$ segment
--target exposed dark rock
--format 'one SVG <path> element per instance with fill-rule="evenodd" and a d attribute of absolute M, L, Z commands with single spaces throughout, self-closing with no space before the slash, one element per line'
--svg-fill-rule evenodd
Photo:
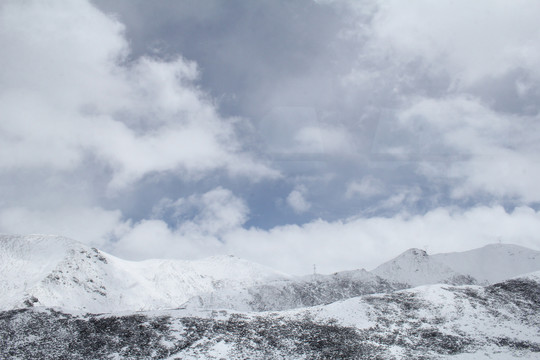
<path fill-rule="evenodd" d="M 211 358 L 216 347 L 225 347 L 222 357 L 229 359 L 396 359 L 435 359 L 443 356 L 478 351 L 489 344 L 518 357 L 519 352 L 540 353 L 540 341 L 523 338 L 509 330 L 505 336 L 480 334 L 459 326 L 467 316 L 481 329 L 485 321 L 494 321 L 504 327 L 510 324 L 527 325 L 532 329 L 540 329 L 540 316 L 539 283 L 527 280 L 512 280 L 487 287 L 452 287 L 434 288 L 434 295 L 452 297 L 454 302 L 443 305 L 431 302 L 420 290 L 371 295 L 349 301 L 346 305 L 353 309 L 361 304 L 369 308 L 367 316 L 373 325 L 356 327 L 343 325 L 340 320 L 318 315 L 318 308 L 301 310 L 286 314 L 281 312 L 240 314 L 218 311 L 188 313 L 178 310 L 163 312 L 116 315 L 97 315 L 75 316 L 48 309 L 32 308 L 0 312 L 0 358 L 41 359 L 98 359 L 116 356 L 123 359 Z M 438 306 L 447 306 L 446 314 L 438 315 Z M 463 308 L 478 309 L 478 314 L 464 311 Z M 399 356 L 392 352 L 399 348 Z"/>

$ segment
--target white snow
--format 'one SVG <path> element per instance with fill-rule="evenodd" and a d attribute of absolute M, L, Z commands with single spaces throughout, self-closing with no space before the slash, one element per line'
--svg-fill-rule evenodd
<path fill-rule="evenodd" d="M 493 359 L 536 358 L 537 353 L 495 345 L 498 338 L 521 342 L 539 343 L 538 317 L 523 310 L 520 303 L 508 301 L 492 292 L 502 287 L 486 287 L 478 285 L 453 286 L 441 283 L 463 275 L 472 275 L 483 282 L 494 282 L 514 277 L 540 282 L 539 252 L 511 245 L 494 245 L 467 252 L 429 256 L 422 250 L 412 249 L 375 269 L 373 273 L 390 280 L 417 286 L 411 289 L 356 297 L 323 305 L 283 311 L 252 312 L 209 310 L 193 307 L 178 308 L 192 298 L 220 295 L 223 304 L 236 306 L 238 311 L 252 298 L 246 289 L 256 286 L 295 281 L 308 283 L 312 280 L 324 282 L 333 277 L 361 280 L 367 283 L 379 281 L 372 273 L 360 270 L 322 276 L 291 277 L 260 265 L 231 256 L 218 256 L 196 261 L 166 260 L 126 261 L 66 238 L 42 235 L 18 236 L 0 235 L 0 310 L 25 307 L 33 303 L 37 311 L 51 311 L 51 307 L 83 317 L 85 313 L 104 313 L 100 317 L 129 315 L 142 310 L 148 317 L 171 315 L 171 327 L 179 338 L 184 332 L 181 317 L 196 317 L 220 320 L 239 314 L 248 319 L 270 317 L 280 322 L 312 320 L 324 324 L 334 324 L 356 328 L 360 332 L 377 331 L 379 335 L 390 339 L 397 333 L 406 334 L 410 330 L 428 330 L 458 338 L 464 336 L 479 347 L 464 349 L 472 352 L 440 358 L 463 359 L 489 358 Z M 219 338 L 214 341 L 204 337 L 174 355 L 172 337 L 161 344 L 171 348 L 170 359 L 178 357 L 189 359 L 228 359 L 236 350 L 234 343 Z M 396 344 L 385 350 L 391 357 L 404 358 L 410 349 Z"/>
<path fill-rule="evenodd" d="M 30 235 L 26 236 L 0 235 L 0 309 L 10 309 L 30 306 L 58 307 L 73 312 L 103 313 L 125 311 L 142 311 L 177 308 L 191 299 L 215 299 L 209 303 L 246 311 L 250 309 L 247 305 L 252 298 L 247 289 L 259 285 L 277 284 L 281 282 L 308 281 L 313 275 L 302 277 L 292 277 L 263 266 L 232 256 L 217 256 L 195 261 L 173 260 L 163 260 L 129 261 L 121 259 L 66 238 L 50 235 Z M 378 281 L 374 274 L 395 282 L 405 283 L 415 286 L 447 282 L 451 283 L 456 276 L 471 275 L 483 282 L 494 282 L 522 274 L 536 281 L 540 278 L 540 252 L 512 245 L 499 244 L 461 253 L 442 254 L 430 256 L 420 249 L 412 249 L 375 269 L 372 273 L 358 270 L 320 277 L 324 279 L 339 275 L 343 279 L 363 280 L 367 283 Z M 347 322 L 368 326 L 369 322 L 364 321 L 366 308 L 358 306 L 335 316 Z M 426 288 L 422 296 L 437 304 L 453 300 L 439 296 L 450 294 Z M 332 305 L 324 311 L 334 309 Z"/>
<path fill-rule="evenodd" d="M 458 284 L 467 283 L 465 276 L 470 276 L 479 284 L 487 285 L 506 280 L 519 275 L 540 270 L 540 252 L 515 245 L 503 244 L 492 244 L 481 248 L 468 251 L 429 255 L 425 251 L 418 249 L 410 249 L 393 259 L 381 265 L 372 271 L 376 275 L 389 280 L 406 283 L 413 286 L 442 283 Z"/>
<path fill-rule="evenodd" d="M 519 275 L 512 278 L 513 279 L 524 279 L 540 282 L 540 271 L 535 271 L 533 272 Z"/>
<path fill-rule="evenodd" d="M 425 251 L 418 249 L 410 249 L 393 259 L 381 265 L 371 272 L 383 278 L 397 282 L 405 283 L 414 286 L 441 283 L 460 275 L 461 275 L 446 265 L 433 260 Z"/>
<path fill-rule="evenodd" d="M 494 283 L 502 281 L 518 275 L 535 271 L 540 270 L 540 251 L 537 251 L 519 246 L 507 244 L 492 244 L 480 248 L 468 251 L 432 255 L 431 258 L 446 265 L 457 272 L 470 275 L 482 283 Z"/>
<path fill-rule="evenodd" d="M 126 261 L 71 240 L 62 237 L 41 235 L 19 236 L 0 235 L 0 309 L 24 307 L 25 300 L 36 298 L 35 306 L 59 307 L 65 309 L 85 311 L 95 313 L 136 310 L 152 310 L 178 307 L 192 297 L 221 288 L 239 288 L 279 279 L 287 279 L 288 276 L 263 266 L 230 256 L 218 256 L 196 261 L 168 260 Z"/>

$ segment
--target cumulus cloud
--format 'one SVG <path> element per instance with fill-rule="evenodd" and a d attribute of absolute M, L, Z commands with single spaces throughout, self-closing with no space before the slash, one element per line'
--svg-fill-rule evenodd
<path fill-rule="evenodd" d="M 232 254 L 294 274 L 308 274 L 314 263 L 324 273 L 361 268 L 370 269 L 412 247 L 427 248 L 430 253 L 467 250 L 498 241 L 516 244 L 540 250 L 536 237 L 540 229 L 540 212 L 525 206 L 509 211 L 500 206 L 480 206 L 469 209 L 440 208 L 418 215 L 403 213 L 388 217 L 359 217 L 335 221 L 315 220 L 302 225 L 277 226 L 267 230 L 256 228 L 243 228 L 247 217 L 247 208 L 244 202 L 226 189 L 217 188 L 206 193 L 175 200 L 164 200 L 155 211 L 164 217 L 167 212 L 178 218 L 173 226 L 161 219 L 147 219 L 137 222 L 123 221 L 120 212 L 100 209 L 67 208 L 55 213 L 17 208 L 4 209 L 0 214 L 0 232 L 21 233 L 37 231 L 65 235 L 129 259 L 166 258 L 195 259 L 218 254 Z M 117 239 L 111 243 L 111 237 Z"/>
<path fill-rule="evenodd" d="M 384 184 L 379 180 L 369 175 L 364 177 L 359 181 L 353 181 L 348 184 L 346 192 L 346 197 L 350 198 L 354 196 L 369 197 L 373 196 L 378 195 L 384 192 Z"/>
<path fill-rule="evenodd" d="M 237 197 L 229 190 L 219 187 L 203 194 L 197 194 L 175 200 L 163 199 L 154 209 L 155 219 L 141 221 L 132 225 L 128 231 L 114 245 L 114 251 L 128 257 L 138 259 L 149 257 L 167 257 L 196 258 L 226 251 L 227 246 L 222 239 L 222 235 L 239 228 L 247 221 L 249 209 L 243 200 Z"/>
<path fill-rule="evenodd" d="M 86 0 L 21 1 L 9 0 L 0 4 L 0 148 L 8 150 L 0 152 L 0 232 L 57 232 L 128 258 L 169 257 L 189 259 L 230 252 L 292 273 L 309 273 L 314 262 L 322 272 L 374 266 L 410 247 L 429 247 L 430 252 L 463 250 L 500 240 L 536 248 L 540 217 L 532 205 L 540 200 L 539 171 L 538 85 L 540 56 L 539 4 L 531 0 L 518 0 L 510 5 L 503 0 L 455 1 L 368 1 L 232 2 L 233 11 L 194 2 L 183 4 L 142 5 L 137 2 L 102 3 L 132 12 L 132 33 L 114 17 L 107 16 Z M 248 201 L 265 227 L 250 226 Z M 154 46 L 154 37 L 169 42 L 158 52 L 140 50 Z M 280 226 L 293 216 L 303 217 L 305 224 Z M 276 160 L 272 168 L 255 155 L 257 151 Z M 292 211 L 268 207 L 283 198 Z M 517 207 L 510 212 L 495 204 L 509 202 Z M 449 204 L 475 204 L 474 208 L 448 208 Z M 254 122 L 222 115 L 250 115 Z M 254 13 L 274 14 L 260 19 L 253 25 Z M 243 186 L 263 179 L 270 181 L 257 187 Z M 218 42 L 230 51 L 215 50 Z M 373 217 L 358 216 L 359 209 Z M 270 32 L 276 41 L 267 41 Z"/>
<path fill-rule="evenodd" d="M 158 205 L 154 207 L 154 213 L 156 218 L 168 218 L 179 227 L 184 229 L 188 232 L 192 230 L 209 234 L 216 235 L 224 232 L 231 228 L 243 225 L 247 220 L 249 209 L 243 200 L 237 197 L 230 191 L 220 187 L 214 189 L 203 194 L 195 194 L 185 198 L 180 198 L 174 201 L 167 199 L 163 199 Z"/>
<path fill-rule="evenodd" d="M 440 99 L 418 99 L 399 113 L 394 131 L 399 140 L 392 138 L 388 143 L 391 152 L 405 158 L 412 156 L 417 159 L 420 172 L 432 179 L 444 179 L 453 185 L 452 193 L 454 197 L 470 197 L 485 194 L 501 199 L 508 198 L 530 203 L 540 201 L 540 193 L 535 181 L 540 175 L 538 164 L 540 160 L 540 129 L 537 117 L 502 114 L 492 110 L 477 99 L 463 96 L 457 96 Z"/>
<path fill-rule="evenodd" d="M 195 85 L 198 74 L 197 65 L 178 56 L 171 60 L 143 57 L 136 59 L 129 58 L 129 47 L 124 35 L 124 28 L 119 22 L 103 14 L 86 1 L 68 1 L 57 0 L 45 3 L 36 1 L 23 2 L 9 1 L 0 6 L 0 41 L 2 45 L 1 64 L 0 116 L 3 120 L 0 126 L 0 146 L 11 149 L 10 153 L 2 152 L 0 159 L 0 169 L 51 167 L 60 170 L 77 168 L 85 157 L 94 157 L 112 169 L 111 186 L 123 187 L 153 172 L 177 172 L 188 176 L 198 176 L 217 169 L 223 169 L 234 175 L 248 175 L 253 179 L 277 176 L 277 172 L 264 165 L 243 151 L 234 129 L 234 120 L 220 117 L 210 98 Z"/>
<path fill-rule="evenodd" d="M 306 200 L 305 196 L 307 192 L 307 188 L 304 186 L 299 186 L 288 194 L 286 201 L 288 205 L 297 213 L 303 213 L 309 210 L 311 206 L 310 202 Z"/>
<path fill-rule="evenodd" d="M 326 155 L 349 153 L 353 152 L 355 148 L 353 139 L 349 135 L 344 127 L 339 124 L 331 123 L 327 123 L 320 118 L 315 108 L 309 107 L 282 106 L 274 108 L 265 115 L 259 125 L 266 151 L 274 155 L 282 155 L 289 156 L 293 158 L 304 155 L 318 156 L 322 158 Z"/>
<path fill-rule="evenodd" d="M 432 70 L 445 72 L 453 78 L 456 85 L 469 85 L 485 77 L 495 77 L 518 68 L 525 68 L 540 76 L 537 65 L 540 61 L 540 50 L 537 45 L 540 41 L 540 31 L 537 25 L 537 20 L 540 13 L 540 4 L 533 0 L 520 0 L 511 4 L 503 0 L 461 1 L 445 0 L 434 2 L 426 0 L 419 0 L 405 3 L 398 0 L 378 1 L 378 10 L 373 20 L 371 44 L 378 51 L 388 51 L 392 55 L 405 62 L 420 60 L 425 61 Z"/>
<path fill-rule="evenodd" d="M 480 206 L 465 210 L 461 209 L 439 208 L 420 215 L 402 214 L 390 217 L 363 217 L 331 222 L 318 220 L 301 225 L 278 226 L 268 230 L 257 228 L 246 229 L 240 226 L 232 226 L 218 236 L 194 231 L 185 232 L 186 227 L 170 228 L 162 220 L 147 220 L 134 225 L 119 242 L 115 251 L 133 258 L 164 257 L 195 258 L 219 254 L 233 254 L 289 273 L 308 274 L 314 263 L 323 274 L 348 269 L 366 268 L 370 269 L 412 247 L 427 248 L 430 253 L 462 251 L 500 241 L 538 249 L 537 235 L 540 230 L 540 212 L 528 207 L 520 207 L 509 212 L 500 206 L 487 207 Z"/>
<path fill-rule="evenodd" d="M 392 217 L 359 218 L 333 222 L 318 220 L 302 225 L 279 226 L 267 231 L 259 229 L 239 229 L 224 236 L 229 252 L 291 273 L 302 274 L 309 273 L 313 263 L 323 274 L 346 269 L 368 268 L 368 270 L 412 247 L 423 248 L 427 246 L 430 253 L 454 251 L 463 251 L 498 241 L 517 244 L 538 250 L 537 234 L 540 229 L 540 213 L 528 207 L 517 208 L 511 212 L 507 212 L 500 206 L 493 207 L 476 207 L 468 210 L 440 208 L 421 215 L 399 215 Z"/>
<path fill-rule="evenodd" d="M 111 238 L 121 237 L 131 227 L 130 222 L 122 220 L 122 215 L 120 211 L 116 210 L 112 211 L 103 209 L 98 207 L 91 208 L 81 207 L 72 207 L 67 206 L 53 210 L 42 210 L 30 209 L 22 207 L 11 207 L 0 210 L 0 232 L 4 233 L 27 234 L 35 233 L 59 235 L 65 236 L 99 248 L 108 249 Z"/>

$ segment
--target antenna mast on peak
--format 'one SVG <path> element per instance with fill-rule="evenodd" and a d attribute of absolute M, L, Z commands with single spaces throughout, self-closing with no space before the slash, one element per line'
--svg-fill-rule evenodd
<path fill-rule="evenodd" d="M 313 264 L 313 275 L 316 275 L 317 274 L 316 269 L 316 264 Z"/>

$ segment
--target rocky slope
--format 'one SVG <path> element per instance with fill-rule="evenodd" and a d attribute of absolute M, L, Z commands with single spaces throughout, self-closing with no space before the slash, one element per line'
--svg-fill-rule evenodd
<path fill-rule="evenodd" d="M 99 313 L 164 309 L 183 307 L 248 311 L 282 310 L 324 304 L 365 294 L 394 291 L 409 286 L 382 279 L 364 270 L 347 271 L 329 275 L 320 275 L 299 277 L 286 275 L 260 265 L 232 256 L 217 256 L 197 261 L 161 260 L 151 260 L 136 262 L 123 260 L 101 251 L 63 237 L 37 235 L 29 236 L 0 236 L 0 309 L 12 309 L 31 306 L 41 306 L 62 308 L 72 311 Z"/>
<path fill-rule="evenodd" d="M 385 294 L 367 295 L 322 306 L 279 312 L 245 313 L 222 311 L 171 310 L 154 312 L 79 316 L 60 313 L 53 310 L 35 308 L 5 311 L 0 316 L 0 358 L 79 359 L 110 358 L 123 359 L 403 359 L 507 359 L 514 358 L 537 359 L 540 355 L 540 272 L 529 275 L 489 286 L 466 286 L 432 285 Z"/>
<path fill-rule="evenodd" d="M 408 285 L 385 280 L 362 269 L 358 270 L 340 272 L 329 275 L 314 275 L 292 278 L 287 280 L 275 281 L 240 289 L 221 289 L 194 297 L 187 302 L 183 307 L 206 309 L 228 309 L 240 311 L 257 311 L 284 310 L 325 304 L 366 294 L 386 293 L 409 287 Z"/>
<path fill-rule="evenodd" d="M 364 359 L 476 359 L 540 358 L 540 271 L 508 279 L 515 272 L 530 269 L 540 270 L 537 254 L 533 250 L 505 245 L 497 245 L 468 252 L 430 256 L 418 249 L 412 249 L 376 269 L 375 274 L 362 270 L 301 277 L 289 276 L 235 257 L 221 256 L 197 261 L 153 260 L 137 262 L 126 261 L 68 239 L 51 236 L 5 236 L 0 236 L 0 358 L 15 359 Z M 508 264 L 507 269 L 498 269 L 491 278 L 491 268 Z M 494 278 L 505 278 L 501 283 L 483 285 Z M 406 289 L 401 288 L 426 283 L 439 283 Z"/>

